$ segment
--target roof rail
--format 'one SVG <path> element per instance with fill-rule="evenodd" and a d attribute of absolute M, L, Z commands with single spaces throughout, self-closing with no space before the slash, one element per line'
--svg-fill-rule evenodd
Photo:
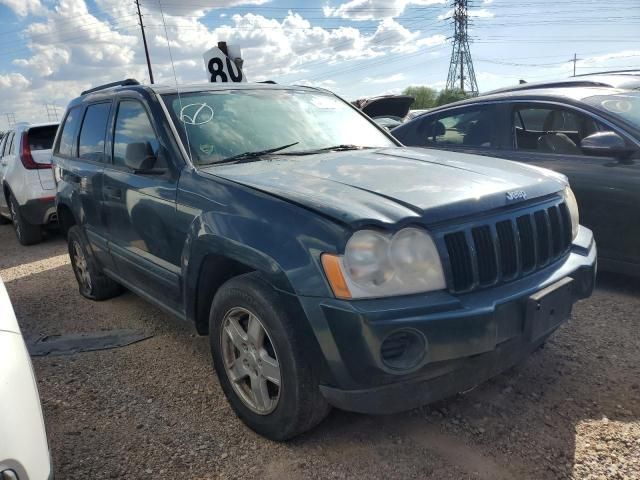
<path fill-rule="evenodd" d="M 134 79 L 126 79 L 120 81 L 109 83 L 92 88 L 81 92 L 81 95 L 84 95 L 105 89 L 119 86 L 140 85 L 138 81 Z"/>
<path fill-rule="evenodd" d="M 575 77 L 579 77 L 596 75 L 617 74 L 636 74 L 636 75 L 640 74 L 640 69 L 635 69 L 617 70 L 603 71 L 587 73 L 575 75 Z"/>
<path fill-rule="evenodd" d="M 575 80 L 567 79 L 569 80 L 547 81 L 519 84 L 514 86 L 501 88 L 485 92 L 481 95 L 484 96 L 499 93 L 505 93 L 526 90 L 553 88 L 580 87 L 610 87 L 610 85 L 604 82 L 600 82 L 595 80 Z"/>

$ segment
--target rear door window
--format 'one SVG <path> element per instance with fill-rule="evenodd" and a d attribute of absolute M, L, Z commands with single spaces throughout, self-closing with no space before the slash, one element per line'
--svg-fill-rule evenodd
<path fill-rule="evenodd" d="M 28 140 L 31 151 L 46 150 L 51 149 L 54 141 L 58 126 L 54 125 L 55 126 L 34 127 L 29 129 L 28 134 Z"/>
<path fill-rule="evenodd" d="M 494 128 L 496 124 L 493 112 L 493 106 L 487 106 L 470 108 L 442 114 L 435 119 L 426 119 L 422 134 L 426 140 L 426 145 L 443 145 L 490 148 L 495 146 L 496 133 Z"/>
<path fill-rule="evenodd" d="M 68 111 L 67 115 L 61 127 L 62 131 L 58 144 L 55 150 L 54 154 L 71 157 L 77 156 L 76 142 L 75 140 L 81 113 L 81 107 L 74 107 Z"/>
<path fill-rule="evenodd" d="M 100 162 L 105 162 L 105 136 L 110 113 L 111 103 L 101 103 L 97 104 L 89 105 L 86 110 L 79 137 L 79 158 L 85 160 Z"/>

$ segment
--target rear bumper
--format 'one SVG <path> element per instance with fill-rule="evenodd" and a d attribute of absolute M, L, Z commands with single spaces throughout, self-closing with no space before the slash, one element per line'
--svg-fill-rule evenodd
<path fill-rule="evenodd" d="M 19 207 L 21 215 L 31 224 L 36 225 L 44 225 L 57 222 L 57 214 L 55 204 L 55 197 L 44 197 L 44 198 L 29 200 L 23 205 Z"/>
<path fill-rule="evenodd" d="M 526 306 L 530 296 L 567 278 L 572 278 L 570 293 L 563 297 L 564 306 L 569 310 L 575 301 L 590 296 L 594 288 L 596 269 L 596 248 L 590 231 L 583 229 L 571 253 L 557 264 L 515 282 L 491 289 L 458 296 L 442 292 L 409 297 L 351 302 L 343 302 L 332 299 L 300 299 L 312 325 L 331 375 L 320 388 L 328 402 L 341 409 L 373 414 L 398 412 L 432 402 L 471 388 L 502 372 L 525 358 L 543 342 L 550 332 L 533 340 L 529 334 L 531 325 L 527 324 Z M 386 337 L 399 330 L 411 330 L 423 335 L 426 340 L 426 352 L 421 363 L 411 370 L 399 371 L 388 368 L 382 359 L 381 346 Z"/>

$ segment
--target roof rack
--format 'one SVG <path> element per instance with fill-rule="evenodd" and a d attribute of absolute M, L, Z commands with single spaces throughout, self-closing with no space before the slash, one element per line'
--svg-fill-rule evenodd
<path fill-rule="evenodd" d="M 141 85 L 138 81 L 134 79 L 126 79 L 120 81 L 109 83 L 89 89 L 82 92 L 81 95 L 84 95 L 105 89 L 120 86 Z"/>

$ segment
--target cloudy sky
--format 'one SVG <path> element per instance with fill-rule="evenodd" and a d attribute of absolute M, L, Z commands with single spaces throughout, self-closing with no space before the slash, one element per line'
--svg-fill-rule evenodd
<path fill-rule="evenodd" d="M 246 76 L 251 80 L 273 79 L 279 83 L 307 83 L 328 87 L 349 99 L 398 91 L 409 85 L 426 85 L 442 89 L 447 75 L 451 46 L 449 38 L 452 33 L 450 0 L 327 0 L 323 1 L 277 0 L 140 0 L 149 43 L 153 72 L 157 83 L 175 83 L 169 55 L 169 43 L 179 83 L 207 81 L 201 53 L 221 40 L 242 46 Z M 7 127 L 6 113 L 14 113 L 16 121 L 47 121 L 46 104 L 56 104 L 60 115 L 69 100 L 90 86 L 130 77 L 149 82 L 134 0 L 0 0 L 0 130 Z M 515 83 L 522 78 L 532 81 L 570 76 L 574 65 L 569 61 L 577 52 L 577 73 L 606 69 L 640 68 L 640 0 L 525 0 L 472 0 L 471 48 L 480 91 Z"/>

